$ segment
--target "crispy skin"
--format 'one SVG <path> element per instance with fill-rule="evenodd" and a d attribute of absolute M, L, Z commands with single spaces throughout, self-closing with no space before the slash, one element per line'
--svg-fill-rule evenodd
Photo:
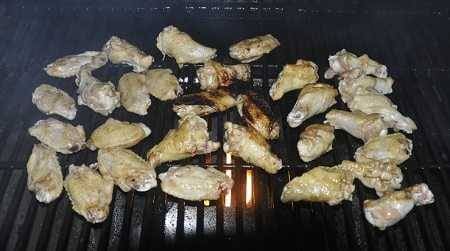
<path fill-rule="evenodd" d="M 141 123 L 132 123 L 124 121 L 119 121 L 112 118 L 108 118 L 106 122 L 94 130 L 88 142 L 89 148 L 93 150 L 97 148 L 103 149 L 116 147 L 125 148 L 131 147 L 139 143 L 143 139 L 150 135 L 151 131 L 145 124 Z"/>
<path fill-rule="evenodd" d="M 120 101 L 122 105 L 127 111 L 141 115 L 146 115 L 147 111 L 151 104 L 151 100 L 145 82 L 145 75 L 137 73 L 127 73 L 122 76 L 119 81 L 118 88 L 119 93 L 120 91 Z"/>
<path fill-rule="evenodd" d="M 225 153 L 229 153 L 234 156 L 240 157 L 245 161 L 251 164 L 259 167 L 271 174 L 277 173 L 282 167 L 282 160 L 270 151 L 270 146 L 260 134 L 253 129 L 242 126 L 229 122 L 225 122 L 224 127 L 225 129 L 223 149 Z"/>
<path fill-rule="evenodd" d="M 78 73 L 83 66 L 88 66 L 92 70 L 98 69 L 106 64 L 108 60 L 106 53 L 97 51 L 87 51 L 80 54 L 73 55 L 69 55 L 58 59 L 44 68 L 48 75 L 53 77 L 66 78 L 74 76 Z"/>
<path fill-rule="evenodd" d="M 182 96 L 174 101 L 173 110 L 178 116 L 183 117 L 190 115 L 206 116 L 206 115 L 217 112 L 221 112 L 233 107 L 238 103 L 230 94 L 227 90 L 223 89 L 217 89 L 215 90 L 205 91 L 193 94 L 186 95 Z"/>
<path fill-rule="evenodd" d="M 35 144 L 27 163 L 27 171 L 28 177 L 27 181 L 28 189 L 34 193 L 37 200 L 44 203 L 49 203 L 59 197 L 63 188 L 63 178 L 61 168 L 55 151 L 42 144 Z"/>
<path fill-rule="evenodd" d="M 42 84 L 35 89 L 32 95 L 32 103 L 36 105 L 39 110 L 47 115 L 56 114 L 71 120 L 75 118 L 77 110 L 74 99 L 65 92 L 64 91 L 47 84 Z"/>
<path fill-rule="evenodd" d="M 391 77 L 383 78 L 378 78 L 370 76 L 363 75 L 355 79 L 343 79 L 339 81 L 339 85 L 338 89 L 344 103 L 348 103 L 352 100 L 354 96 L 358 95 L 369 94 L 387 94 L 392 93 L 392 86 L 394 81 Z"/>
<path fill-rule="evenodd" d="M 365 145 L 357 149 L 354 156 L 355 160 L 359 162 L 368 162 L 372 160 L 378 160 L 384 162 L 388 162 L 392 161 L 398 165 L 402 163 L 408 159 L 411 155 L 413 146 L 412 141 L 407 138 L 401 133 L 388 134 L 390 135 L 379 136 L 371 139 L 365 143 Z"/>
<path fill-rule="evenodd" d="M 298 152 L 300 157 L 304 162 L 308 162 L 313 160 L 319 157 L 323 154 L 331 150 L 334 138 L 334 129 L 332 126 L 321 124 L 314 124 L 305 128 L 305 130 L 301 133 L 297 146 Z"/>
<path fill-rule="evenodd" d="M 166 193 L 178 198 L 194 201 L 205 200 L 215 200 L 219 199 L 221 192 L 227 190 L 231 190 L 234 181 L 224 173 L 212 167 L 205 169 L 201 167 L 193 165 L 188 165 L 186 166 L 171 166 L 167 172 L 159 174 L 159 178 L 161 181 L 161 189 Z"/>
<path fill-rule="evenodd" d="M 265 35 L 256 37 L 243 40 L 230 46 L 229 50 L 229 54 L 231 58 L 237 59 L 243 63 L 247 63 L 255 61 L 262 57 L 265 54 L 267 54 L 277 47 L 280 46 L 280 42 L 274 37 L 270 33 Z"/>
<path fill-rule="evenodd" d="M 178 82 L 177 78 L 175 77 L 170 69 L 155 69 L 147 71 L 145 81 L 146 88 L 151 95 L 159 99 L 164 101 L 168 100 L 172 100 L 178 97 L 183 92 L 181 87 Z"/>
<path fill-rule="evenodd" d="M 207 90 L 216 89 L 221 86 L 229 86 L 234 80 L 249 81 L 251 76 L 251 70 L 250 65 L 246 64 L 227 65 L 223 65 L 220 63 L 212 60 L 205 62 L 205 65 L 197 70 L 197 74 L 202 90 Z"/>
<path fill-rule="evenodd" d="M 116 36 L 112 36 L 106 43 L 103 48 L 103 51 L 108 55 L 108 59 L 114 64 L 126 64 L 132 66 L 134 72 L 144 72 L 150 67 L 154 60 L 152 56 L 146 54 L 138 48 L 125 40 L 120 38 Z"/>

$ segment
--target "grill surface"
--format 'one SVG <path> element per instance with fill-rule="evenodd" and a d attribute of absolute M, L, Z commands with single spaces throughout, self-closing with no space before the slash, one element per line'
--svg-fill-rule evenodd
<path fill-rule="evenodd" d="M 136 1 L 82 1 L 73 2 L 65 0 L 57 4 L 46 1 L 27 3 L 23 1 L 4 1 L 0 6 L 0 105 L 0 250 L 78 250 L 82 249 L 141 250 L 168 248 L 209 248 L 213 247 L 264 248 L 270 243 L 290 246 L 297 249 L 353 250 L 450 250 L 450 120 L 450 69 L 449 4 L 443 1 L 432 4 L 425 1 L 397 1 L 393 4 L 356 1 L 342 5 L 332 1 L 301 1 L 294 3 L 287 1 L 165 1 L 161 3 L 140 3 Z M 156 34 L 169 24 L 174 24 L 203 43 L 219 49 L 218 59 L 228 63 L 227 48 L 232 43 L 258 34 L 271 33 L 281 40 L 282 46 L 252 65 L 253 89 L 265 95 L 284 64 L 300 58 L 313 60 L 319 65 L 321 79 L 326 68 L 328 55 L 344 48 L 359 54 L 364 52 L 387 65 L 396 82 L 391 97 L 402 112 L 415 120 L 419 128 L 411 137 L 414 142 L 414 155 L 402 165 L 405 176 L 404 186 L 426 181 L 435 195 L 437 201 L 430 206 L 416 208 L 400 223 L 382 232 L 377 230 L 365 221 L 361 204 L 365 198 L 374 198 L 375 194 L 358 183 L 353 201 L 332 207 L 317 203 L 280 204 L 279 198 L 283 185 L 292 178 L 317 165 L 332 165 L 351 158 L 359 142 L 341 130 L 337 130 L 334 150 L 309 164 L 300 161 L 295 147 L 299 132 L 310 123 L 323 121 L 324 115 L 316 116 L 297 129 L 288 128 L 285 118 L 296 99 L 296 92 L 291 93 L 272 106 L 283 125 L 281 138 L 273 143 L 273 149 L 284 161 L 285 167 L 278 175 L 269 175 L 236 159 L 228 164 L 222 151 L 180 162 L 214 166 L 231 173 L 235 181 L 231 196 L 231 204 L 227 207 L 224 197 L 208 206 L 201 203 L 186 202 L 166 195 L 157 188 L 145 193 L 134 192 L 124 193 L 115 188 L 110 217 L 103 224 L 91 225 L 73 212 L 65 195 L 49 205 L 39 204 L 26 188 L 26 162 L 35 141 L 25 131 L 36 121 L 46 117 L 31 104 L 31 93 L 36 86 L 46 81 L 75 95 L 74 79 L 52 79 L 41 69 L 57 57 L 82 51 L 99 49 L 112 34 L 123 37 L 157 58 L 156 67 L 170 67 L 179 77 L 188 93 L 199 90 L 195 83 L 195 65 L 178 69 L 173 59 L 160 60 L 162 56 L 155 46 Z M 140 117 L 119 108 L 112 114 L 114 118 L 131 121 L 143 121 L 151 127 L 153 135 L 132 149 L 142 155 L 176 125 L 176 115 L 170 111 L 171 105 L 154 99 L 148 116 Z M 208 117 L 212 138 L 222 141 L 224 120 L 239 121 L 236 110 Z M 106 119 L 81 105 L 75 122 L 84 125 L 88 134 Z M 77 154 L 59 157 L 66 175 L 69 163 L 95 163 L 96 153 L 86 150 Z M 116 81 L 130 68 L 110 65 L 95 72 L 98 79 Z M 252 200 L 246 199 L 246 187 L 252 186 Z M 167 169 L 165 165 L 158 168 L 158 173 Z M 249 184 L 248 172 L 254 176 Z M 336 107 L 345 108 L 341 101 Z"/>

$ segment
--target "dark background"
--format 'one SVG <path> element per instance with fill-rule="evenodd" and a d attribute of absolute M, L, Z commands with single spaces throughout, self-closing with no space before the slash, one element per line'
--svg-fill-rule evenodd
<path fill-rule="evenodd" d="M 449 1 L 332 1 L 102 1 L 3 1 L 0 6 L 0 250 L 94 250 L 139 250 L 170 248 L 183 249 L 268 248 L 271 243 L 281 248 L 331 250 L 450 250 L 450 155 L 450 104 L 450 22 Z M 185 202 L 166 195 L 157 188 L 145 193 L 122 193 L 116 186 L 109 219 L 102 224 L 92 225 L 73 212 L 65 194 L 49 205 L 40 204 L 26 188 L 26 162 L 35 141 L 26 131 L 36 121 L 47 117 L 31 104 L 31 93 L 40 83 L 48 83 L 65 90 L 75 97 L 74 79 L 55 79 L 46 75 L 42 67 L 59 57 L 88 50 L 99 50 L 111 35 L 117 35 L 135 44 L 156 58 L 155 67 L 171 67 L 182 82 L 187 93 L 198 90 L 194 82 L 196 66 L 189 65 L 180 70 L 172 59 L 161 60 L 162 56 L 155 46 L 156 36 L 166 25 L 174 24 L 202 43 L 219 49 L 218 60 L 232 62 L 227 56 L 228 45 L 245 38 L 270 32 L 279 39 L 282 46 L 260 60 L 252 63 L 253 89 L 265 95 L 284 64 L 294 62 L 298 58 L 313 60 L 319 65 L 322 82 L 328 56 L 343 48 L 358 54 L 365 53 L 388 66 L 390 75 L 395 79 L 394 93 L 389 96 L 404 114 L 416 122 L 419 129 L 409 136 L 414 142 L 413 156 L 402 165 L 405 185 L 427 182 L 437 199 L 433 205 L 416 208 L 400 223 L 381 232 L 367 223 L 362 212 L 362 204 L 365 198 L 375 198 L 375 194 L 357 182 L 353 201 L 333 207 L 318 203 L 281 204 L 279 198 L 283 185 L 292 178 L 318 165 L 334 165 L 345 159 L 351 159 L 355 150 L 362 143 L 341 130 L 336 131 L 334 150 L 309 164 L 299 161 L 295 147 L 299 133 L 306 125 L 323 121 L 323 114 L 313 118 L 299 128 L 290 129 L 284 119 L 296 100 L 297 92 L 288 93 L 280 102 L 272 104 L 278 119 L 283 123 L 281 139 L 272 143 L 273 149 L 284 161 L 285 167 L 278 175 L 269 175 L 236 159 L 232 165 L 225 165 L 222 151 L 181 162 L 213 165 L 223 170 L 231 169 L 236 183 L 232 192 L 232 208 L 224 208 L 222 199 L 205 208 L 202 203 Z M 148 116 L 140 117 L 127 112 L 122 108 L 115 110 L 111 117 L 131 121 L 142 121 L 152 127 L 152 135 L 132 149 L 142 155 L 176 125 L 176 115 L 170 111 L 171 105 L 152 98 L 153 103 Z M 83 125 L 88 134 L 106 119 L 81 105 L 74 123 Z M 224 120 L 239 121 L 235 110 L 208 117 L 212 138 L 222 140 Z M 59 156 L 65 175 L 68 164 L 95 163 L 96 153 L 85 150 L 76 154 Z M 127 66 L 109 65 L 94 72 L 96 77 L 116 83 L 122 74 L 131 70 Z M 254 199 L 248 208 L 245 203 L 245 172 L 252 169 L 254 176 Z M 168 168 L 164 165 L 158 168 L 158 173 Z M 345 105 L 339 102 L 336 107 L 344 109 Z"/>

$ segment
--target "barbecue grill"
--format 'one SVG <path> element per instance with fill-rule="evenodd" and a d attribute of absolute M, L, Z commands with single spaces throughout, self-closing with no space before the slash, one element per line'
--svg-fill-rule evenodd
<path fill-rule="evenodd" d="M 450 4 L 445 1 L 397 1 L 393 2 L 349 1 L 343 4 L 332 1 L 188 1 L 61 1 L 57 3 L 48 0 L 33 2 L 5 0 L 0 5 L 0 86 L 0 250 L 90 250 L 213 249 L 217 248 L 266 249 L 272 244 L 298 249 L 335 250 L 450 250 L 450 87 L 450 35 Z M 395 79 L 394 93 L 389 96 L 404 114 L 411 117 L 418 124 L 418 130 L 408 137 L 414 141 L 413 156 L 401 165 L 405 177 L 403 186 L 426 182 L 435 195 L 435 204 L 415 208 L 404 220 L 384 231 L 377 230 L 364 219 L 362 204 L 365 198 L 376 198 L 375 193 L 357 181 L 353 199 L 332 207 L 324 204 L 306 202 L 282 204 L 279 199 L 282 187 L 291 179 L 318 165 L 330 166 L 352 158 L 354 151 L 362 143 L 343 131 L 337 129 L 333 150 L 308 164 L 299 159 L 296 148 L 298 135 L 307 125 L 324 121 L 324 114 L 311 118 L 299 128 L 290 128 L 284 120 L 296 100 L 297 92 L 288 93 L 281 101 L 271 103 L 277 118 L 282 123 L 281 138 L 272 143 L 272 150 L 283 159 L 284 167 L 277 175 L 270 175 L 239 160 L 225 155 L 222 151 L 181 161 L 182 165 L 190 163 L 216 167 L 234 178 L 235 184 L 231 192 L 223 195 L 218 201 L 189 202 L 169 196 L 157 188 L 144 193 L 136 192 L 125 193 L 115 187 L 110 215 L 104 223 L 92 225 L 73 212 L 66 195 L 47 205 L 39 203 L 27 189 L 26 162 L 35 141 L 26 131 L 37 120 L 48 117 L 31 104 L 31 91 L 41 83 L 51 83 L 76 97 L 74 78 L 58 79 L 48 77 L 42 69 L 48 63 L 59 57 L 88 50 L 98 50 L 113 34 L 123 37 L 156 58 L 155 68 L 172 68 L 187 94 L 200 90 L 195 71 L 199 65 L 187 65 L 180 70 L 173 59 L 163 59 L 155 44 L 156 36 L 166 25 L 174 24 L 205 45 L 219 48 L 218 59 L 222 62 L 232 62 L 228 55 L 228 45 L 246 38 L 271 32 L 283 45 L 261 59 L 252 63 L 252 79 L 250 84 L 238 83 L 232 88 L 256 90 L 269 100 L 268 90 L 285 64 L 303 58 L 318 63 L 322 82 L 328 56 L 343 48 L 358 54 L 366 53 L 388 66 L 390 75 Z M 110 117 L 133 122 L 143 121 L 151 127 L 152 135 L 132 149 L 141 156 L 176 125 L 177 117 L 171 110 L 171 103 L 153 99 L 149 114 L 142 117 L 119 108 Z M 212 139 L 222 141 L 224 121 L 240 121 L 236 109 L 207 117 Z M 75 123 L 84 125 L 88 135 L 106 118 L 80 105 Z M 97 154 L 87 149 L 76 154 L 59 156 L 65 176 L 69 164 L 94 163 Z M 95 72 L 96 77 L 116 83 L 122 74 L 130 71 L 129 67 L 108 64 Z M 169 165 L 161 165 L 156 172 L 166 171 Z M 335 107 L 346 109 L 340 100 Z"/>

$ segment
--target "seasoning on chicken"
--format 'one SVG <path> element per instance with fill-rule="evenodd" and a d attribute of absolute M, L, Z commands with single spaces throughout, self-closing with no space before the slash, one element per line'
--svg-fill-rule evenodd
<path fill-rule="evenodd" d="M 300 157 L 304 162 L 308 162 L 313 160 L 319 157 L 332 149 L 332 145 L 334 138 L 334 129 L 332 126 L 321 124 L 314 124 L 305 128 L 305 129 L 300 135 L 299 140 L 297 144 L 297 149 Z"/>
<path fill-rule="evenodd" d="M 331 205 L 335 205 L 344 200 L 352 200 L 352 194 L 355 188 L 353 183 L 354 178 L 351 172 L 335 167 L 331 167 L 318 166 L 300 176 L 295 178 L 285 185 L 282 192 L 281 199 L 282 203 L 302 201 L 319 202 L 325 202 Z"/>
<path fill-rule="evenodd" d="M 364 214 L 368 222 L 382 230 L 397 223 L 401 220 L 416 206 L 420 206 L 434 203 L 434 195 L 425 183 L 421 183 L 404 189 L 403 190 L 387 193 L 382 197 L 376 200 L 364 200 Z"/>
<path fill-rule="evenodd" d="M 88 222 L 95 223 L 103 222 L 107 217 L 109 213 L 109 207 L 112 200 L 113 188 L 114 183 L 110 177 L 102 177 L 94 168 L 83 165 L 79 166 L 71 165 L 69 168 L 69 173 L 66 177 L 64 183 L 64 187 L 72 204 L 73 210 L 85 218 Z"/>
<path fill-rule="evenodd" d="M 200 67 L 197 71 L 197 74 L 202 90 L 207 90 L 216 89 L 221 86 L 229 86 L 234 80 L 249 81 L 251 77 L 251 70 L 250 65 L 246 64 L 226 65 L 222 65 L 221 63 L 211 60 L 206 62 L 204 66 Z"/>
<path fill-rule="evenodd" d="M 383 78 L 378 78 L 370 76 L 363 75 L 355 79 L 343 79 L 339 81 L 339 85 L 338 89 L 344 103 L 350 102 L 354 96 L 358 95 L 371 94 L 387 94 L 392 93 L 392 86 L 394 81 L 391 77 Z"/>
<path fill-rule="evenodd" d="M 154 60 L 152 56 L 146 54 L 138 48 L 125 40 L 120 38 L 116 36 L 112 36 L 106 43 L 103 48 L 103 50 L 107 55 L 111 63 L 116 64 L 126 64 L 133 67 L 133 72 L 143 72 L 147 70 L 152 64 Z"/>
<path fill-rule="evenodd" d="M 99 171 L 104 176 L 110 176 L 116 185 L 120 187 L 125 193 L 133 189 L 140 192 L 148 191 L 152 188 L 157 186 L 156 175 L 154 168 L 139 156 L 132 151 L 127 149 L 117 148 L 110 148 L 106 149 L 99 149 L 97 158 Z"/>
<path fill-rule="evenodd" d="M 288 64 L 284 66 L 282 71 L 280 72 L 276 81 L 271 87 L 269 91 L 270 96 L 274 100 L 278 100 L 282 98 L 286 93 L 291 91 L 303 88 L 305 85 L 317 82 L 319 78 L 318 71 L 318 66 L 314 62 L 300 59 L 294 64 Z"/>
<path fill-rule="evenodd" d="M 224 111 L 235 106 L 237 102 L 233 96 L 227 90 L 223 89 L 218 89 L 214 90 L 206 91 L 182 96 L 174 101 L 173 110 L 180 117 L 184 117 L 189 115 L 193 115 L 204 116 L 212 113 Z"/>
<path fill-rule="evenodd" d="M 151 166 L 155 167 L 163 163 L 173 161 L 184 159 L 195 156 L 212 152 L 217 151 L 220 146 L 220 142 L 215 142 L 210 140 L 207 123 L 205 120 L 200 117 L 195 115 L 191 115 L 180 119 L 178 123 L 178 128 L 170 130 L 162 140 L 162 141 L 150 149 L 147 153 L 147 158 Z"/>
<path fill-rule="evenodd" d="M 177 78 L 175 77 L 170 69 L 154 69 L 147 71 L 145 78 L 145 84 L 148 91 L 151 95 L 159 99 L 164 101 L 168 100 L 172 100 L 176 98 L 184 92 L 178 82 Z"/>
<path fill-rule="evenodd" d="M 63 188 L 63 178 L 61 168 L 55 151 L 42 144 L 35 144 L 27 163 L 27 172 L 28 176 L 27 183 L 29 190 L 35 193 L 35 196 L 38 201 L 44 203 L 49 203 L 59 197 Z"/>
<path fill-rule="evenodd" d="M 187 165 L 185 166 L 171 166 L 167 172 L 159 174 L 159 178 L 161 181 L 161 187 L 162 191 L 175 197 L 191 201 L 210 200 L 218 200 L 222 191 L 231 190 L 234 181 L 224 173 L 214 168 L 210 167 L 206 169 L 195 165 Z"/>
<path fill-rule="evenodd" d="M 251 164 L 259 167 L 271 174 L 277 173 L 282 167 L 282 160 L 270 151 L 270 146 L 260 134 L 253 129 L 242 126 L 229 122 L 225 122 L 224 127 L 225 128 L 223 149 L 225 153 L 229 153 L 234 156 L 242 158 L 245 161 Z"/>
<path fill-rule="evenodd" d="M 128 111 L 140 115 L 146 115 L 147 111 L 151 104 L 151 100 L 149 96 L 149 92 L 145 83 L 145 75 L 131 72 L 123 75 L 119 80 L 118 89 L 120 93 L 120 99 L 121 105 Z"/>
<path fill-rule="evenodd" d="M 331 111 L 326 114 L 326 119 L 325 123 L 332 125 L 336 129 L 342 129 L 350 134 L 355 137 L 361 139 L 365 142 L 372 138 L 383 135 L 386 135 L 388 131 L 388 125 L 383 121 L 382 117 L 378 114 L 366 114 L 362 112 L 358 111 L 350 112 L 348 111 L 332 109 Z"/>
<path fill-rule="evenodd" d="M 159 34 L 157 38 L 157 42 L 156 47 L 161 51 L 164 56 L 167 55 L 170 57 L 174 57 L 178 65 L 182 65 L 188 63 L 192 64 L 203 63 L 215 57 L 216 57 L 216 49 L 204 46 L 205 45 L 200 44 L 192 39 L 191 36 L 184 32 L 180 31 L 177 27 L 171 26 L 167 26 Z"/>
<path fill-rule="evenodd" d="M 48 75 L 53 77 L 66 78 L 74 76 L 78 73 L 83 66 L 88 66 L 92 70 L 98 69 L 106 64 L 108 60 L 106 53 L 97 51 L 87 51 L 80 54 L 73 55 L 69 55 L 58 59 L 44 68 Z"/>
<path fill-rule="evenodd" d="M 287 121 L 290 127 L 297 127 L 303 123 L 304 121 L 313 116 L 324 112 L 336 103 L 335 97 L 338 95 L 337 91 L 330 85 L 326 84 L 319 83 L 315 84 L 309 84 L 304 87 L 301 91 L 295 104 L 291 111 L 287 117 Z"/>
<path fill-rule="evenodd" d="M 85 139 L 85 133 L 82 125 L 75 126 L 60 121 L 52 118 L 49 118 L 45 120 L 40 120 L 37 122 L 28 131 L 30 135 L 36 138 L 41 142 L 50 147 L 56 151 L 65 154 L 69 154 L 77 152 L 83 149 L 86 144 Z"/>
<path fill-rule="evenodd" d="M 139 143 L 143 139 L 151 134 L 151 130 L 145 124 L 141 123 L 131 123 L 129 122 L 116 120 L 112 118 L 108 118 L 106 122 L 98 127 L 93 131 L 89 140 L 88 141 L 88 146 L 91 150 L 95 150 L 97 148 L 102 149 L 118 147 L 122 148 L 126 148 L 131 147 Z"/>
<path fill-rule="evenodd" d="M 375 137 L 366 142 L 363 146 L 359 147 L 356 151 L 354 157 L 358 162 L 368 162 L 372 160 L 378 160 L 384 162 L 388 162 L 392 161 L 398 165 L 404 162 L 411 156 L 413 147 L 412 141 L 400 133 L 391 134 Z"/>
<path fill-rule="evenodd" d="M 280 42 L 274 37 L 270 33 L 265 35 L 259 36 L 243 40 L 230 46 L 229 53 L 230 57 L 240 61 L 243 63 L 247 63 L 255 61 L 262 57 L 265 54 L 267 54 L 277 47 L 280 46 Z"/>
<path fill-rule="evenodd" d="M 36 105 L 39 110 L 47 115 L 56 114 L 71 120 L 75 118 L 77 110 L 74 99 L 65 92 L 64 91 L 47 84 L 42 84 L 35 89 L 32 95 L 32 103 Z"/>
<path fill-rule="evenodd" d="M 271 139 L 278 139 L 280 132 L 280 124 L 275 120 L 275 116 L 268 102 L 261 96 L 254 92 L 250 92 L 246 94 L 242 94 L 237 97 L 237 107 L 239 115 L 243 118 L 247 125 L 253 128 L 265 138 L 270 140 Z"/>

